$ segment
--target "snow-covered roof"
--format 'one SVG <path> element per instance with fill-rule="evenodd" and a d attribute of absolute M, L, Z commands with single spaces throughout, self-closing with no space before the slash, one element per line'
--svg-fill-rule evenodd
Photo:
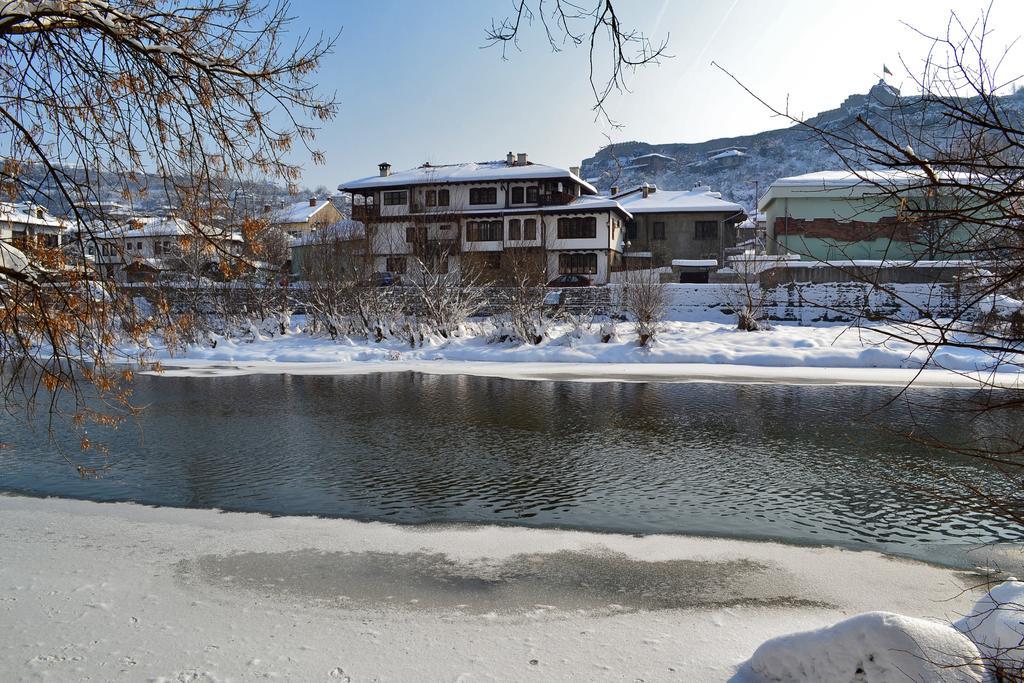
<path fill-rule="evenodd" d="M 657 159 L 673 162 L 675 161 L 675 159 L 666 155 L 659 153 L 650 153 L 642 155 L 631 158 L 631 162 L 635 163 L 642 160 L 659 160 Z"/>
<path fill-rule="evenodd" d="M 40 228 L 48 228 L 56 230 L 62 230 L 72 227 L 70 222 L 51 215 L 41 206 L 30 204 L 17 204 L 0 202 L 0 223 L 9 224 L 31 225 Z"/>
<path fill-rule="evenodd" d="M 849 190 L 848 196 L 857 196 L 905 188 L 924 187 L 932 184 L 932 179 L 921 169 L 864 169 L 855 171 L 845 170 L 822 171 L 778 179 L 773 182 L 763 197 L 759 200 L 758 209 L 763 211 L 772 200 L 782 197 L 792 197 L 807 196 L 813 193 L 824 193 L 834 191 Z M 933 172 L 940 182 L 971 183 L 984 184 L 987 180 L 976 175 L 939 169 Z"/>
<path fill-rule="evenodd" d="M 343 240 L 360 238 L 365 237 L 366 233 L 365 223 L 358 221 L 345 219 L 330 225 L 322 227 L 315 231 L 297 238 L 291 242 L 290 247 L 320 244 L 325 239 L 324 234 L 334 236 Z"/>
<path fill-rule="evenodd" d="M 740 150 L 734 149 L 730 149 L 713 155 L 709 157 L 709 160 L 718 160 L 727 158 L 738 157 L 744 157 L 748 155 Z"/>
<path fill-rule="evenodd" d="M 327 200 L 320 201 L 315 206 L 311 206 L 309 199 L 303 201 L 293 203 L 269 212 L 266 217 L 271 224 L 285 224 L 307 222 L 317 213 L 332 203 Z"/>
<path fill-rule="evenodd" d="M 348 192 L 358 190 L 431 184 L 461 183 L 553 179 L 568 178 L 580 184 L 586 194 L 597 194 L 596 188 L 569 170 L 531 162 L 524 165 L 509 165 L 505 160 L 499 161 L 475 162 L 441 165 L 425 165 L 412 169 L 392 173 L 386 176 L 374 175 L 344 183 L 338 186 L 339 190 Z"/>
<path fill-rule="evenodd" d="M 637 187 L 615 195 L 615 199 L 631 214 L 644 213 L 714 212 L 745 213 L 744 208 L 739 204 L 723 200 L 720 192 L 712 192 L 706 185 L 689 190 L 681 191 L 669 191 L 653 188 L 647 198 L 643 197 L 642 187 Z"/>
<path fill-rule="evenodd" d="M 198 223 L 193 224 L 179 217 L 146 217 L 132 220 L 120 228 L 115 228 L 94 234 L 95 239 L 124 239 L 144 237 L 154 237 L 171 236 L 176 237 L 203 234 L 211 238 L 226 239 L 233 241 L 243 241 L 240 234 L 221 230 Z"/>

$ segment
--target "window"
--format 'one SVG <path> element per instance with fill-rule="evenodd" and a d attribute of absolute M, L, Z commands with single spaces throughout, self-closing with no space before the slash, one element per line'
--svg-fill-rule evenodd
<path fill-rule="evenodd" d="M 403 274 L 406 272 L 406 257 L 387 257 L 386 262 L 386 267 L 388 272 Z"/>
<path fill-rule="evenodd" d="M 510 241 L 515 240 L 517 241 L 522 239 L 522 225 L 520 219 L 509 219 L 508 238 Z"/>
<path fill-rule="evenodd" d="M 433 207 L 437 205 L 437 190 L 426 190 L 425 195 L 425 203 L 427 207 Z"/>
<path fill-rule="evenodd" d="M 406 227 L 406 242 L 411 243 L 417 243 L 424 244 L 427 240 L 427 227 Z"/>
<path fill-rule="evenodd" d="M 703 241 L 718 239 L 718 223 L 715 221 L 695 221 L 695 235 L 693 239 Z"/>
<path fill-rule="evenodd" d="M 133 243 L 131 242 L 127 242 L 126 245 L 126 249 L 128 250 L 132 250 L 133 248 Z"/>
<path fill-rule="evenodd" d="M 559 273 L 564 274 L 597 274 L 597 253 L 564 253 L 559 255 Z"/>
<path fill-rule="evenodd" d="M 137 241 L 136 244 L 136 249 L 140 251 L 141 251 L 143 247 L 142 245 L 142 241 Z"/>
<path fill-rule="evenodd" d="M 596 237 L 596 217 L 567 217 L 558 219 L 557 230 L 557 235 L 558 239 L 591 239 Z"/>
<path fill-rule="evenodd" d="M 534 204 L 538 203 L 538 199 L 539 193 L 537 186 L 526 187 L 526 203 L 530 204 Z"/>
<path fill-rule="evenodd" d="M 511 204 L 520 204 L 524 203 L 524 187 L 513 187 L 511 190 Z"/>
<path fill-rule="evenodd" d="M 441 189 L 437 191 L 437 206 L 449 206 L 450 202 L 450 195 L 448 189 Z"/>
<path fill-rule="evenodd" d="M 470 198 L 469 203 L 472 205 L 493 204 L 497 204 L 497 188 L 493 187 L 487 187 L 483 188 L 470 188 Z"/>
<path fill-rule="evenodd" d="M 399 191 L 387 191 L 383 192 L 383 205 L 388 206 L 403 205 L 407 204 L 406 191 L 403 190 Z"/>
<path fill-rule="evenodd" d="M 665 222 L 653 222 L 652 241 L 665 241 Z"/>
<path fill-rule="evenodd" d="M 524 220 L 523 227 L 523 240 L 533 240 L 537 239 L 536 219 L 529 218 Z"/>
<path fill-rule="evenodd" d="M 466 242 L 502 241 L 503 225 L 502 221 L 469 221 L 466 225 Z"/>
<path fill-rule="evenodd" d="M 448 231 L 453 227 L 449 224 L 443 224 L 438 226 L 439 231 Z"/>
<path fill-rule="evenodd" d="M 94 246 L 90 246 L 88 247 L 87 248 L 87 254 L 90 256 L 94 256 L 96 251 Z"/>

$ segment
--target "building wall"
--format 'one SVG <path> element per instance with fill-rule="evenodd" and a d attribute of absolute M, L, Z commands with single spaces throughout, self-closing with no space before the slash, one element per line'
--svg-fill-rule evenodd
<path fill-rule="evenodd" d="M 637 237 L 631 240 L 630 252 L 643 252 L 648 251 L 652 253 L 652 265 L 657 266 L 668 265 L 672 259 L 702 259 L 713 258 L 724 264 L 724 248 L 735 246 L 736 234 L 733 223 L 724 222 L 732 214 L 714 213 L 681 213 L 640 213 L 634 214 L 637 230 Z M 716 238 L 712 240 L 696 240 L 696 225 L 697 221 L 715 221 L 718 225 Z M 665 222 L 665 240 L 653 240 L 655 222 Z"/>
<path fill-rule="evenodd" d="M 851 197 L 848 192 L 833 192 L 811 197 L 781 197 L 773 200 L 765 207 L 768 253 L 795 253 L 808 260 L 881 259 L 910 260 L 921 258 L 944 258 L 957 255 L 958 247 L 972 242 L 974 232 L 967 226 L 956 227 L 946 231 L 930 245 L 921 228 L 909 223 L 896 223 L 898 209 L 891 198 Z"/>

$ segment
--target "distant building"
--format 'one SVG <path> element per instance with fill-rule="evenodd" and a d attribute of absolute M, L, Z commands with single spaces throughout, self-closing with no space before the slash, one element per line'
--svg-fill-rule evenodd
<path fill-rule="evenodd" d="M 677 161 L 672 157 L 658 153 L 651 153 L 635 157 L 630 160 L 627 169 L 643 170 L 652 174 L 657 174 L 674 165 Z"/>
<path fill-rule="evenodd" d="M 44 207 L 28 203 L 20 204 L 0 203 L 0 239 L 23 251 L 31 247 L 56 249 L 61 247 L 64 241 L 64 234 L 70 230 L 72 224 L 66 220 L 50 215 Z"/>
<path fill-rule="evenodd" d="M 225 255 L 236 256 L 241 253 L 243 239 L 240 234 L 188 222 L 178 217 L 146 217 L 129 221 L 120 226 L 91 235 L 86 246 L 86 257 L 91 260 L 100 276 L 123 282 L 153 281 L 167 274 L 186 272 L 216 274 L 216 267 Z"/>
<path fill-rule="evenodd" d="M 704 261 L 713 260 L 722 266 L 727 250 L 736 245 L 736 226 L 746 219 L 746 213 L 741 205 L 724 200 L 707 186 L 699 186 L 683 191 L 667 191 L 645 184 L 612 195 L 633 217 L 627 224 L 626 237 L 628 246 L 624 256 L 630 260 L 638 260 L 652 267 L 669 266 L 673 260 L 690 259 Z"/>
<path fill-rule="evenodd" d="M 899 170 L 862 170 L 855 173 L 848 171 L 827 171 L 777 179 L 759 201 L 758 210 L 765 213 L 768 252 L 775 254 L 793 253 L 810 260 L 829 261 L 852 259 L 871 260 L 905 260 L 955 257 L 976 238 L 977 229 L 967 225 L 925 226 L 910 222 L 915 210 L 935 209 L 943 200 L 931 191 L 923 174 Z"/>
<path fill-rule="evenodd" d="M 274 208 L 268 205 L 264 209 L 263 218 L 271 225 L 276 227 L 293 239 L 301 239 L 315 232 L 320 228 L 334 224 L 344 218 L 334 201 L 311 197 L 306 200 Z"/>

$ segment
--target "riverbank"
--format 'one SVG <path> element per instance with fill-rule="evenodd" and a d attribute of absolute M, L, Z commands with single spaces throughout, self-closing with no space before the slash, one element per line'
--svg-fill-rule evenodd
<path fill-rule="evenodd" d="M 887 610 L 913 616 L 952 619 L 972 605 L 978 594 L 962 589 L 977 582 L 975 575 L 868 552 L 674 536 L 637 536 L 485 526 L 406 527 L 379 523 L 288 517 L 0 496 L 0 536 L 6 552 L 0 567 L 0 614 L 9 627 L 0 648 L 0 677 L 7 680 L 48 676 L 58 679 L 205 681 L 274 678 L 297 680 L 547 680 L 579 677 L 591 680 L 749 680 L 740 667 L 762 641 L 777 635 L 826 625 L 861 611 Z"/>
<path fill-rule="evenodd" d="M 706 321 L 667 321 L 653 347 L 639 348 L 629 323 L 618 323 L 611 341 L 604 342 L 597 327 L 582 332 L 561 324 L 555 325 L 540 345 L 491 341 L 494 331 L 485 324 L 469 324 L 460 336 L 449 339 L 428 336 L 414 348 L 406 341 L 390 338 L 379 343 L 345 337 L 336 339 L 305 333 L 301 319 L 283 335 L 251 335 L 244 340 L 213 337 L 210 344 L 193 346 L 173 354 L 157 348 L 153 353 L 170 376 L 206 376 L 275 373 L 321 375 L 411 371 L 435 374 L 460 374 L 532 380 L 718 382 L 768 382 L 821 384 L 861 384 L 935 387 L 1022 386 L 1017 357 L 996 359 L 980 350 L 943 346 L 930 355 L 924 347 L 893 339 L 898 330 L 884 326 L 850 328 L 845 325 L 800 326 L 784 323 L 766 332 L 741 332 L 731 324 Z"/>

